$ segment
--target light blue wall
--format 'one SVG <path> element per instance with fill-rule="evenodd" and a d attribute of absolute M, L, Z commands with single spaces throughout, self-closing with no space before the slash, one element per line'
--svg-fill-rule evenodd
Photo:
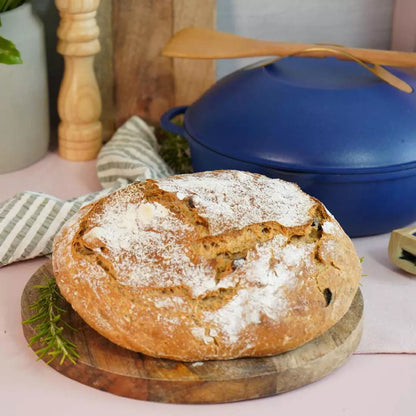
<path fill-rule="evenodd" d="M 261 39 L 270 40 L 316 43 L 322 42 L 342 44 L 350 46 L 388 49 L 390 45 L 392 15 L 394 0 L 217 0 L 218 15 L 217 20 L 218 29 L 224 31 Z M 218 60 L 217 73 L 219 78 L 251 61 L 250 60 Z"/>

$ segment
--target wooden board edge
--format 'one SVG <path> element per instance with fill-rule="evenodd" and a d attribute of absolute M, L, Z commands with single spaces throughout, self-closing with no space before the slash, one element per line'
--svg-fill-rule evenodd
<path fill-rule="evenodd" d="M 325 352 L 302 368 L 296 367 L 290 368 L 283 372 L 258 374 L 256 376 L 223 380 L 165 380 L 153 378 L 141 378 L 112 373 L 102 369 L 96 369 L 83 362 L 79 362 L 75 366 L 68 362 L 60 366 L 57 360 L 49 365 L 62 374 L 85 385 L 120 396 L 137 399 L 157 402 L 191 404 L 225 403 L 271 396 L 299 388 L 323 378 L 344 364 L 355 350 L 360 342 L 363 326 L 363 297 L 359 288 L 353 306 L 362 312 L 356 325 L 343 342 L 330 352 Z M 22 321 L 28 318 L 27 311 L 24 306 L 24 296 L 28 290 L 35 290 L 29 284 L 36 274 L 27 283 L 22 294 Z M 23 325 L 23 334 L 28 341 L 34 334 L 32 326 Z M 51 272 L 51 262 L 47 261 L 37 272 L 47 275 Z M 331 332 L 336 330 L 336 325 L 323 335 L 331 337 Z M 338 324 L 342 324 L 342 320 L 348 319 L 348 311 Z M 215 393 L 219 391 L 223 392 L 220 397 Z M 294 354 L 293 350 L 284 354 Z M 270 360 L 276 357 L 263 357 Z"/>

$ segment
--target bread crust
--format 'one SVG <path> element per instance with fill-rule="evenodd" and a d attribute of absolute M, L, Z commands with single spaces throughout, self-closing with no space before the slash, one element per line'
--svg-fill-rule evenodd
<path fill-rule="evenodd" d="M 320 335 L 341 319 L 353 300 L 361 275 L 360 262 L 351 241 L 336 221 L 319 201 L 303 193 L 296 185 L 250 173 L 234 171 L 215 171 L 136 183 L 82 208 L 61 230 L 54 240 L 53 269 L 61 293 L 88 324 L 102 335 L 120 346 L 152 356 L 184 361 L 197 361 L 273 355 L 293 349 Z"/>

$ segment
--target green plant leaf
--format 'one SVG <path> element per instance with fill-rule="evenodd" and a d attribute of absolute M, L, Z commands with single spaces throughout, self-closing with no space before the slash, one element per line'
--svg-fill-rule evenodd
<path fill-rule="evenodd" d="M 0 12 L 3 12 L 14 9 L 18 7 L 26 1 L 24 0 L 0 0 Z"/>
<path fill-rule="evenodd" d="M 189 146 L 187 141 L 182 137 L 166 131 L 160 127 L 156 127 L 156 135 L 160 145 L 159 154 L 173 171 L 178 174 L 188 173 L 192 172 L 192 166 Z"/>
<path fill-rule="evenodd" d="M 20 53 L 12 42 L 0 36 L 0 63 L 9 64 L 9 65 L 14 64 L 19 64 L 23 63 L 21 58 Z"/>

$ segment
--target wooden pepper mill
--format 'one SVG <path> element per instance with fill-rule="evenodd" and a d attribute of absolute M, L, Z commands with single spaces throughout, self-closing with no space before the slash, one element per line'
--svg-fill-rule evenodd
<path fill-rule="evenodd" d="M 61 19 L 57 34 L 59 39 L 57 49 L 59 53 L 63 55 L 65 64 L 65 70 L 58 98 L 58 111 L 61 121 L 58 131 L 59 154 L 65 159 L 79 161 L 94 159 L 97 155 L 102 145 L 102 126 L 99 120 L 101 112 L 101 98 L 93 67 L 94 57 L 100 50 L 100 46 L 98 38 L 99 32 L 95 17 L 100 0 L 55 0 L 57 8 L 60 12 Z"/>

